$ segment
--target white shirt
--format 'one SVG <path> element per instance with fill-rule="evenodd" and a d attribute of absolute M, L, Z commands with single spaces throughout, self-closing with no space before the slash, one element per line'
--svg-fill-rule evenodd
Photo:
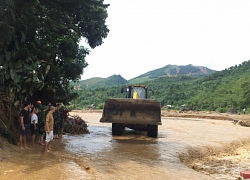
<path fill-rule="evenodd" d="M 31 117 L 31 123 L 32 125 L 34 120 L 36 125 L 38 122 L 38 116 L 35 114 L 34 113 Z"/>

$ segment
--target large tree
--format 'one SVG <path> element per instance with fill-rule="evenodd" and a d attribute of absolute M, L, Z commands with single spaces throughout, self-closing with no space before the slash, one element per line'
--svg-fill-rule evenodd
<path fill-rule="evenodd" d="M 103 0 L 45 0 L 41 1 L 37 0 L 0 0 L 0 70 L 2 86 L 7 93 L 8 97 L 11 101 L 22 100 L 27 96 L 33 101 L 40 99 L 47 101 L 62 102 L 66 103 L 72 99 L 75 95 L 69 85 L 70 82 L 79 80 L 84 68 L 88 65 L 84 58 L 90 53 L 88 49 L 79 45 L 80 39 L 85 39 L 91 48 L 95 48 L 103 43 L 103 39 L 106 38 L 109 31 L 106 24 L 107 12 L 108 4 L 104 4 Z"/>

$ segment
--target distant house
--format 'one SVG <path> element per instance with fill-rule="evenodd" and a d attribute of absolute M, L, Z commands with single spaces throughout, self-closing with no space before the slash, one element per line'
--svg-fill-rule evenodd
<path fill-rule="evenodd" d="M 78 85 L 73 87 L 75 91 L 76 90 L 81 90 L 81 85 Z"/>

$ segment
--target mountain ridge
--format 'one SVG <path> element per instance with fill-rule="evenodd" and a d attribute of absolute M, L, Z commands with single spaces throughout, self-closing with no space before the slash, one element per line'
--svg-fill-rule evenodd
<path fill-rule="evenodd" d="M 92 88 L 103 87 L 127 84 L 143 83 L 144 82 L 153 80 L 157 79 L 161 77 L 169 77 L 186 76 L 199 77 L 206 76 L 215 72 L 217 71 L 213 70 L 212 70 L 204 66 L 195 66 L 191 64 L 185 65 L 170 65 L 170 64 L 163 67 L 149 71 L 140 75 L 129 80 L 124 79 L 120 74 L 115 74 L 108 77 L 107 78 L 95 77 L 84 80 L 80 80 L 79 82 L 73 83 L 72 82 L 72 86 L 74 86 L 74 89 L 78 89 L 78 90 L 86 88 Z"/>

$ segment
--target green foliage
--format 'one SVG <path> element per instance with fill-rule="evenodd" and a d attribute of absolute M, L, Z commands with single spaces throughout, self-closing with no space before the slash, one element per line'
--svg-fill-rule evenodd
<path fill-rule="evenodd" d="M 175 77 L 161 77 L 154 80 L 146 81 L 140 83 L 152 88 L 154 93 L 149 93 L 149 99 L 156 99 L 161 102 L 161 106 L 172 105 L 179 108 L 183 104 L 185 108 L 195 110 L 205 110 L 212 111 L 227 112 L 234 109 L 234 112 L 240 112 L 244 108 L 250 107 L 250 61 L 247 61 L 238 66 L 232 67 L 219 72 L 214 73 L 204 77 L 179 76 Z M 86 88 L 80 92 L 80 99 L 76 100 L 82 106 L 86 106 L 93 103 L 98 104 L 103 103 L 108 98 L 120 98 L 125 96 L 120 93 L 121 86 L 113 86 L 111 87 L 96 88 L 94 89 Z"/>
<path fill-rule="evenodd" d="M 84 69 L 88 64 L 84 59 L 89 53 L 88 49 L 79 45 L 79 40 L 84 39 L 93 48 L 102 44 L 104 38 L 106 38 L 109 31 L 106 24 L 107 12 L 108 5 L 102 0 L 92 0 L 88 1 L 82 0 L 69 0 L 39 1 L 35 0 L 23 1 L 18 0 L 16 1 L 2 1 L 0 4 L 0 29 L 1 33 L 0 38 L 0 69 L 5 89 L 7 93 L 12 100 L 22 100 L 27 97 L 32 101 L 39 99 L 43 101 L 58 102 L 67 103 L 78 95 L 70 87 L 70 82 L 79 80 Z"/>
<path fill-rule="evenodd" d="M 218 108 L 217 111 L 221 113 L 226 113 L 228 111 L 224 108 Z"/>
<path fill-rule="evenodd" d="M 103 109 L 104 105 L 104 103 L 100 103 L 99 105 L 98 103 L 97 109 Z"/>

